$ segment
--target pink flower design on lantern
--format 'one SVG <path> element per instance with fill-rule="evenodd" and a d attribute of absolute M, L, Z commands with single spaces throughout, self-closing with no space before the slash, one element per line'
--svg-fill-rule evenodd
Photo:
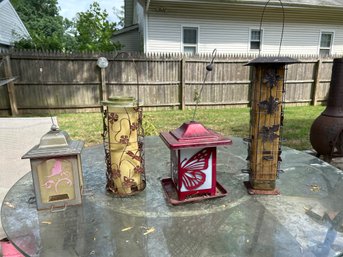
<path fill-rule="evenodd" d="M 109 113 L 108 119 L 111 124 L 112 124 L 117 121 L 118 121 L 119 117 L 117 113 Z"/>
<path fill-rule="evenodd" d="M 53 184 L 54 186 L 55 182 L 56 181 L 50 180 L 47 181 L 41 186 L 44 187 L 47 189 L 50 189 L 52 186 Z"/>
<path fill-rule="evenodd" d="M 132 186 L 135 184 L 134 180 L 131 178 L 127 178 L 129 177 L 124 176 L 123 186 L 127 188 L 131 187 Z"/>
<path fill-rule="evenodd" d="M 134 122 L 134 124 L 133 122 L 130 126 L 130 130 L 133 131 L 137 130 L 138 128 L 138 124 Z"/>
<path fill-rule="evenodd" d="M 129 142 L 129 139 L 127 135 L 123 135 L 120 137 L 120 141 L 118 141 L 122 144 L 126 144 L 126 146 Z"/>
<path fill-rule="evenodd" d="M 121 176 L 120 170 L 118 169 L 112 169 L 112 175 L 114 179 L 120 178 Z"/>
<path fill-rule="evenodd" d="M 142 121 L 142 116 L 140 114 L 138 118 L 138 123 L 140 123 L 141 125 Z"/>
<path fill-rule="evenodd" d="M 144 170 L 141 166 L 136 166 L 134 169 L 134 171 L 135 173 L 142 174 Z"/>
<path fill-rule="evenodd" d="M 143 148 L 143 142 L 141 141 L 138 142 L 138 148 L 140 152 Z"/>

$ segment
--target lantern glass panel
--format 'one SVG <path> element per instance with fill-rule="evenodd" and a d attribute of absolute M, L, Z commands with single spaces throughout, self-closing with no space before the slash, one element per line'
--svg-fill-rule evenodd
<path fill-rule="evenodd" d="M 176 186 L 177 189 L 179 189 L 178 184 L 178 169 L 179 151 L 181 150 L 173 150 L 175 151 L 171 151 L 171 176 L 173 181 Z"/>
<path fill-rule="evenodd" d="M 109 129 L 110 127 L 109 140 L 110 153 L 112 164 L 112 169 L 118 171 L 118 176 L 113 176 L 114 182 L 119 194 L 130 194 L 134 192 L 143 190 L 145 185 L 142 181 L 141 162 L 141 158 L 139 149 L 137 132 L 138 126 L 138 112 L 132 107 L 120 108 L 110 107 L 108 108 L 109 118 Z M 113 123 L 111 119 L 111 116 L 116 117 Z"/>
<path fill-rule="evenodd" d="M 47 203 L 62 200 L 71 200 L 75 199 L 74 177 L 73 170 L 73 166 L 71 158 L 51 158 L 43 161 L 37 165 L 37 172 L 40 189 L 40 194 L 42 203 Z"/>
<path fill-rule="evenodd" d="M 182 185 L 180 189 L 181 192 L 184 192 L 192 190 L 197 190 L 208 189 L 212 187 L 212 148 L 205 148 L 201 149 L 197 148 L 191 148 L 187 149 L 181 149 L 180 154 L 181 169 L 184 174 L 182 174 Z"/>

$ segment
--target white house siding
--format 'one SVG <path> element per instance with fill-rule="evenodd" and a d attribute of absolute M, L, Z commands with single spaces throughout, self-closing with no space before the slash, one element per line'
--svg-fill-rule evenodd
<path fill-rule="evenodd" d="M 194 5 L 180 4 L 168 5 L 164 3 L 162 4 L 155 4 L 150 6 L 147 22 L 147 33 L 146 52 L 178 52 L 182 51 L 181 32 L 182 26 L 198 26 L 199 30 L 199 53 L 211 53 L 215 47 L 219 52 L 230 53 L 255 53 L 249 50 L 249 32 L 251 28 L 259 29 L 262 7 L 252 7 L 233 5 Z M 343 48 L 343 8 L 323 8 L 319 9 L 301 8 L 285 8 L 285 24 L 283 41 L 281 50 L 281 54 L 318 54 L 320 33 L 322 30 L 327 31 L 334 31 L 334 45 L 332 54 L 343 54 Z M 277 54 L 279 51 L 279 44 L 281 35 L 282 13 L 282 9 L 278 8 L 268 7 L 265 13 L 262 25 L 263 33 L 263 40 L 262 53 L 267 54 Z"/>
<path fill-rule="evenodd" d="M 21 38 L 22 37 L 29 37 L 29 34 L 27 30 L 20 19 L 15 10 L 11 4 L 8 0 L 3 0 L 5 1 L 0 2 L 0 44 L 6 45 L 10 45 L 15 41 Z"/>

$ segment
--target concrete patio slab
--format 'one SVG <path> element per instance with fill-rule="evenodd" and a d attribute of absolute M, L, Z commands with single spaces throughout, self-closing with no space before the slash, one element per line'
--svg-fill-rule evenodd
<path fill-rule="evenodd" d="M 22 160 L 21 157 L 35 145 L 39 143 L 40 138 L 47 132 L 49 131 L 52 123 L 51 117 L 31 117 L 29 118 L 0 118 L 0 193 L 0 207 L 1 209 L 2 202 L 9 189 L 23 176 L 30 171 L 30 164 L 29 160 Z M 0 221 L 0 239 L 6 237 Z M 53 117 L 54 123 L 57 124 L 56 117 Z"/>

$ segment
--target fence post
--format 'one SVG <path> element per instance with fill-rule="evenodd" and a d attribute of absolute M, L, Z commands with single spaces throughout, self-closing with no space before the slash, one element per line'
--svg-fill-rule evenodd
<path fill-rule="evenodd" d="M 101 109 L 101 112 L 103 112 L 103 108 L 102 101 L 107 100 L 107 95 L 106 76 L 106 71 L 105 71 L 108 66 L 108 60 L 104 57 L 99 57 L 97 61 L 97 65 L 100 69 L 100 78 L 99 97 Z"/>
<path fill-rule="evenodd" d="M 105 77 L 106 73 L 105 68 L 101 68 L 100 71 L 101 75 L 100 92 L 100 101 L 106 100 L 107 98 L 107 92 L 106 79 L 106 75 Z"/>
<path fill-rule="evenodd" d="M 7 88 L 10 105 L 11 111 L 11 115 L 14 116 L 18 115 L 18 111 L 16 99 L 15 94 L 15 90 L 14 83 L 15 82 L 12 81 L 8 82 L 7 87 Z M 10 56 L 6 56 L 5 58 L 4 56 L 4 67 L 5 77 L 9 79 L 13 77 L 10 60 Z"/>
<path fill-rule="evenodd" d="M 322 61 L 321 59 L 318 59 L 316 66 L 316 70 L 314 72 L 314 81 L 312 89 L 311 96 L 312 100 L 311 101 L 311 105 L 315 106 L 317 103 L 317 90 L 320 84 L 320 72 Z"/>
<path fill-rule="evenodd" d="M 181 110 L 185 110 L 185 59 L 183 56 L 180 63 L 180 81 L 179 96 L 180 108 Z"/>

